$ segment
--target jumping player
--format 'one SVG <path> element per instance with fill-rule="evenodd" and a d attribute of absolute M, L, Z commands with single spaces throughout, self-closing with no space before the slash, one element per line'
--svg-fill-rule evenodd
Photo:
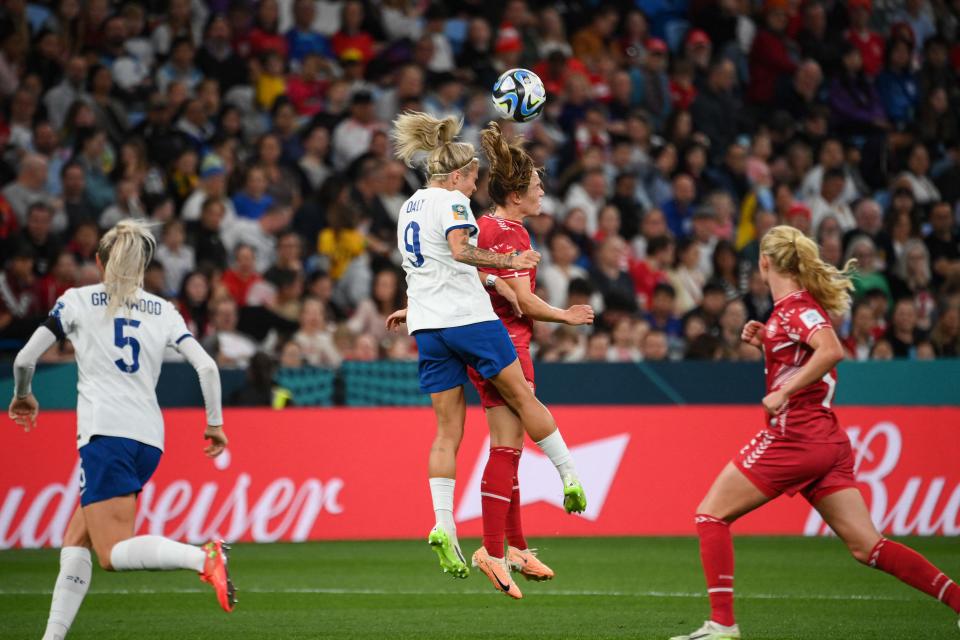
<path fill-rule="evenodd" d="M 60 297 L 46 322 L 36 330 L 14 361 L 15 392 L 8 415 L 28 431 L 36 425 L 39 405 L 30 388 L 36 363 L 42 354 L 58 340 L 69 338 L 75 346 L 78 374 L 77 441 L 81 461 L 80 504 L 68 524 L 44 640 L 60 640 L 66 636 L 89 587 L 92 567 L 90 549 L 95 551 L 101 568 L 110 571 L 187 569 L 198 572 L 202 581 L 212 584 L 222 609 L 232 611 L 236 601 L 227 569 L 227 546 L 218 540 L 196 547 L 153 535 L 134 536 L 137 495 L 156 469 L 164 447 L 164 426 L 155 391 L 166 347 L 175 347 L 197 370 L 206 408 L 205 454 L 212 458 L 223 452 L 228 442 L 222 427 L 220 379 L 216 364 L 191 335 L 178 311 L 168 302 L 142 290 L 144 272 L 155 247 L 155 239 L 143 224 L 133 221 L 121 221 L 103 237 L 95 258 L 104 278 L 102 284 L 70 289 Z"/>
<path fill-rule="evenodd" d="M 872 522 L 865 502 L 855 484 L 852 449 L 847 435 L 840 429 L 831 405 L 838 380 L 835 365 L 843 359 L 843 350 L 826 312 L 844 313 L 850 305 L 850 262 L 842 272 L 821 260 L 816 244 L 793 227 L 777 226 L 761 239 L 759 269 L 776 302 L 767 325 L 752 320 L 744 327 L 741 340 L 764 351 L 767 395 L 761 401 L 767 414 L 766 425 L 721 472 L 697 509 L 695 517 L 712 616 L 699 630 L 672 640 L 724 640 L 741 638 L 733 613 L 733 586 L 734 562 L 730 523 L 784 493 L 791 496 L 799 492 L 814 507 L 859 562 L 883 570 L 960 612 L 960 588 L 919 553 L 882 537 Z"/>
<path fill-rule="evenodd" d="M 476 247 L 477 223 L 470 208 L 469 196 L 475 191 L 479 165 L 472 145 L 454 140 L 463 123 L 452 117 L 441 120 L 414 111 L 400 115 L 394 122 L 393 138 L 398 156 L 410 167 L 418 156 L 425 154 L 428 186 L 417 191 L 402 205 L 398 220 L 398 244 L 407 278 L 408 309 L 387 319 L 390 328 L 405 320 L 418 345 L 420 389 L 429 394 L 437 419 L 437 432 L 429 457 L 430 488 L 437 522 L 427 539 L 438 555 L 442 570 L 460 578 L 470 573 L 457 540 L 453 509 L 457 449 L 462 439 L 466 408 L 463 390 L 469 365 L 492 382 L 535 440 L 547 442 L 544 450 L 556 466 L 570 467 L 570 483 L 564 487 L 565 503 L 570 511 L 582 510 L 587 500 L 572 468 L 571 456 L 549 411 L 537 400 L 527 383 L 508 333 L 494 312 L 475 267 L 523 270 L 537 266 L 539 254 L 533 251 L 505 255 Z M 516 298 L 509 286 L 498 279 L 494 286 L 508 300 Z"/>
<path fill-rule="evenodd" d="M 517 473 L 523 444 L 524 428 L 517 415 L 509 409 L 492 381 L 469 369 L 468 374 L 480 395 L 490 431 L 490 454 L 482 477 L 481 492 L 483 524 L 483 545 L 473 555 L 473 564 L 485 573 L 495 588 L 515 598 L 521 597 L 520 590 L 508 582 L 505 590 L 500 570 L 504 563 L 504 537 L 508 543 L 506 558 L 508 566 L 530 580 L 549 580 L 555 573 L 529 549 L 522 532 L 519 486 Z M 489 194 L 496 206 L 493 212 L 478 219 L 478 247 L 500 253 L 518 253 L 531 249 L 529 234 L 523 224 L 524 217 L 540 215 L 543 192 L 540 175 L 530 157 L 522 148 L 507 141 L 496 123 L 491 123 L 481 134 L 481 147 L 490 164 Z M 593 323 L 594 313 L 589 305 L 575 305 L 566 310 L 553 307 L 535 295 L 536 268 L 520 270 L 483 267 L 479 269 L 484 277 L 494 310 L 505 326 L 516 350 L 524 377 L 531 389 L 535 389 L 533 364 L 529 348 L 534 320 L 579 325 Z M 516 295 L 522 315 L 515 314 L 512 303 L 497 292 L 496 283 L 506 281 Z"/>

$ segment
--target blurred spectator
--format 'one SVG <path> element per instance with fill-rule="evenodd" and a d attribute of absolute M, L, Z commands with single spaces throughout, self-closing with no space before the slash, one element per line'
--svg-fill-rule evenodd
<path fill-rule="evenodd" d="M 960 234 L 956 230 L 951 209 L 948 203 L 938 203 L 930 210 L 930 231 L 924 240 L 929 251 L 934 283 L 939 284 L 946 280 L 956 280 L 960 275 Z"/>
<path fill-rule="evenodd" d="M 669 355 L 669 349 L 668 336 L 664 331 L 657 329 L 652 329 L 643 337 L 642 348 L 642 360 L 647 361 L 662 361 L 667 359 Z"/>
<path fill-rule="evenodd" d="M 22 244 L 14 249 L 6 261 L 6 269 L 0 275 L 0 337 L 9 339 L 26 340 L 34 330 L 37 322 L 47 310 L 41 307 L 43 297 L 39 283 L 34 273 L 34 254 L 30 245 Z"/>
<path fill-rule="evenodd" d="M 568 307 L 567 300 L 567 293 L 570 282 L 576 278 L 584 279 L 588 278 L 587 272 L 581 267 L 575 264 L 578 256 L 578 249 L 569 236 L 559 231 L 551 237 L 550 244 L 551 262 L 538 270 L 538 283 L 544 287 L 548 294 L 546 299 L 552 306 L 564 308 Z"/>
<path fill-rule="evenodd" d="M 747 97 L 753 104 L 765 106 L 773 102 L 778 79 L 793 74 L 797 67 L 797 52 L 795 44 L 786 33 L 789 20 L 787 12 L 788 2 L 776 0 L 767 0 L 764 4 L 764 24 L 757 32 L 750 51 L 750 82 Z"/>
<path fill-rule="evenodd" d="M 273 407 L 274 391 L 274 384 L 273 380 L 274 366 L 270 356 L 262 352 L 257 352 L 251 359 L 247 368 L 245 384 L 233 392 L 228 400 L 228 406 L 251 407 Z"/>
<path fill-rule="evenodd" d="M 256 268 L 256 252 L 251 246 L 244 244 L 238 244 L 233 250 L 234 266 L 223 273 L 223 284 L 232 298 L 238 306 L 244 306 L 251 286 L 262 278 Z"/>
<path fill-rule="evenodd" d="M 944 357 L 955 358 L 960 357 L 960 307 L 953 305 L 945 309 L 932 330 L 930 338 L 938 357 Z"/>
<path fill-rule="evenodd" d="M 178 292 L 177 307 L 184 319 L 190 332 L 199 340 L 203 340 L 207 335 L 210 316 L 211 289 L 209 279 L 202 272 L 194 271 L 185 276 Z"/>
<path fill-rule="evenodd" d="M 675 254 L 675 245 L 672 239 L 667 236 L 661 236 L 650 241 L 647 248 L 647 255 L 645 259 L 637 261 L 632 265 L 630 276 L 633 282 L 637 301 L 642 309 L 648 310 L 657 284 L 668 283 L 667 271 L 674 262 Z M 603 288 L 598 285 L 603 293 Z"/>
<path fill-rule="evenodd" d="M 682 325 L 679 319 L 675 314 L 676 304 L 676 292 L 671 284 L 665 283 L 658 283 L 654 289 L 648 311 L 643 317 L 653 331 L 662 332 L 671 339 L 680 339 L 682 332 Z"/>
<path fill-rule="evenodd" d="M 250 360 L 256 352 L 256 346 L 252 339 L 246 335 L 237 331 L 238 315 L 237 303 L 228 298 L 213 302 L 211 320 L 211 332 L 203 343 L 205 348 L 217 361 L 220 366 L 226 368 L 244 368 L 249 364 Z"/>
<path fill-rule="evenodd" d="M 379 341 L 383 340 L 387 335 L 385 323 L 388 316 L 395 311 L 405 307 L 404 291 L 400 284 L 400 277 L 395 269 L 382 269 L 374 275 L 370 298 L 362 300 L 355 311 L 346 324 L 347 328 L 356 335 L 368 335 Z"/>
<path fill-rule="evenodd" d="M 186 275 L 193 271 L 195 267 L 195 256 L 193 248 L 185 244 L 186 236 L 183 223 L 178 220 L 171 220 L 163 225 L 161 242 L 158 244 L 155 255 L 164 267 L 165 279 L 165 295 L 174 296 L 179 290 Z"/>
<path fill-rule="evenodd" d="M 303 356 L 307 363 L 313 366 L 338 367 L 343 359 L 334 346 L 333 335 L 327 327 L 324 309 L 321 303 L 317 300 L 309 298 L 303 303 L 300 318 L 300 329 L 294 334 L 293 339 L 301 348 Z"/>
<path fill-rule="evenodd" d="M 887 331 L 886 338 L 890 345 L 895 358 L 916 358 L 916 345 L 925 339 L 926 335 L 918 326 L 918 316 L 915 302 L 910 298 L 902 298 L 895 303 L 890 326 Z"/>
<path fill-rule="evenodd" d="M 693 240 L 688 238 L 679 242 L 676 249 L 676 258 L 672 268 L 668 274 L 669 281 L 675 291 L 676 297 L 675 311 L 680 315 L 686 314 L 700 303 L 702 296 L 702 288 L 706 281 L 706 277 L 701 269 L 701 250 L 699 244 Z"/>
<path fill-rule="evenodd" d="M 33 256 L 33 269 L 36 276 L 42 277 L 48 274 L 61 250 L 61 245 L 52 232 L 52 224 L 53 216 L 49 206 L 41 202 L 35 202 L 28 207 L 26 221 L 21 236 L 21 243 L 30 248 Z"/>
<path fill-rule="evenodd" d="M 871 351 L 876 341 L 875 330 L 875 320 L 873 311 L 865 301 L 854 304 L 851 314 L 850 329 L 849 334 L 842 342 L 848 357 L 858 361 L 869 360 Z"/>

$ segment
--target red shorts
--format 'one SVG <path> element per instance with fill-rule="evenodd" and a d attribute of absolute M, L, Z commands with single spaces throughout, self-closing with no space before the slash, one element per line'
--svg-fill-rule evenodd
<path fill-rule="evenodd" d="M 846 488 L 856 487 L 853 454 L 849 441 L 830 443 L 801 442 L 776 439 L 772 433 L 764 429 L 742 449 L 733 461 L 737 468 L 761 491 L 771 499 L 785 493 L 791 497 L 799 492 L 812 505 L 827 495 Z"/>
<path fill-rule="evenodd" d="M 507 405 L 491 380 L 482 378 L 474 369 L 468 367 L 468 374 L 471 381 L 479 393 L 483 409 Z M 531 389 L 535 390 L 534 373 L 534 368 L 528 347 L 517 347 L 516 350 L 523 374 Z"/>

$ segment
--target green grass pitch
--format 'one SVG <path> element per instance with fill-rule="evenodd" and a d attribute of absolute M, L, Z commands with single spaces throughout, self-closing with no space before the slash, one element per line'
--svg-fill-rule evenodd
<path fill-rule="evenodd" d="M 186 639 L 289 639 L 311 638 L 438 639 L 603 638 L 662 639 L 697 628 L 708 614 L 696 543 L 694 538 L 570 538 L 538 540 L 541 557 L 556 570 L 558 578 L 548 583 L 518 582 L 526 597 L 519 603 L 495 592 L 477 570 L 466 580 L 455 580 L 440 573 L 425 541 L 236 545 L 231 556 L 231 572 L 239 590 L 237 611 L 228 615 L 219 610 L 212 591 L 187 572 L 106 574 L 95 568 L 90 591 L 69 636 L 70 640 L 117 638 Z M 737 614 L 745 639 L 921 639 L 960 638 L 956 617 L 945 606 L 880 572 L 856 564 L 836 539 L 737 538 Z M 57 550 L 0 551 L 0 639 L 40 638 L 43 631 L 58 560 Z M 905 540 L 953 577 L 960 576 L 960 541 L 946 537 Z M 476 548 L 477 540 L 467 540 L 464 549 L 468 554 Z"/>

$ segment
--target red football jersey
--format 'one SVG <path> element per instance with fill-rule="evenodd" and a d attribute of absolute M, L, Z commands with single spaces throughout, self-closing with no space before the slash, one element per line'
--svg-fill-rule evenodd
<path fill-rule="evenodd" d="M 521 252 L 531 249 L 529 234 L 523 224 L 488 214 L 479 218 L 478 247 L 498 253 L 508 253 Z M 494 311 L 504 324 L 515 346 L 520 347 L 529 346 L 532 337 L 533 320 L 527 316 L 517 317 L 510 303 L 492 288 L 487 288 Z M 481 273 L 489 273 L 505 279 L 529 276 L 531 291 L 535 291 L 536 269 L 515 270 L 487 268 L 480 268 Z"/>
<path fill-rule="evenodd" d="M 800 290 L 777 301 L 766 325 L 763 337 L 767 393 L 777 390 L 794 377 L 813 355 L 813 349 L 809 343 L 810 338 L 822 328 L 832 328 L 828 315 L 808 291 Z M 837 380 L 836 369 L 832 369 L 819 380 L 793 394 L 778 415 L 768 419 L 768 428 L 777 438 L 810 442 L 844 442 L 848 438 L 839 428 L 832 406 Z"/>

